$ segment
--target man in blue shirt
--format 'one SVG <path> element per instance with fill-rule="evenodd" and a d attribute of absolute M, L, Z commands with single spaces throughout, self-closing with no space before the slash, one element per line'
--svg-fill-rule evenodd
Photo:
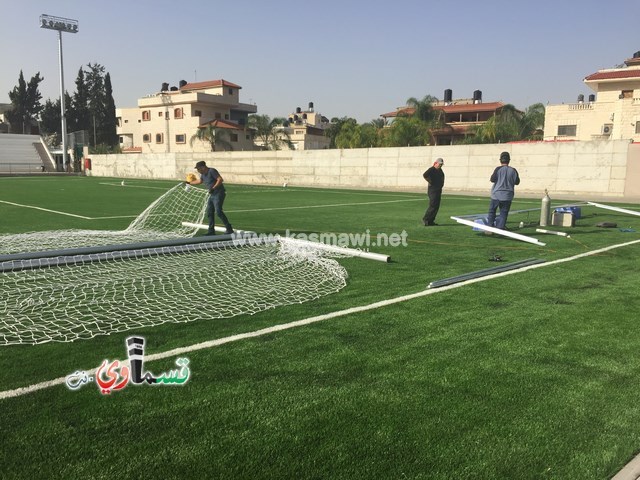
<path fill-rule="evenodd" d="M 191 185 L 196 185 L 204 183 L 209 192 L 207 204 L 207 213 L 209 220 L 209 226 L 207 235 L 215 235 L 215 215 L 217 215 L 225 226 L 227 235 L 233 233 L 233 229 L 223 210 L 223 205 L 226 194 L 223 179 L 219 173 L 215 168 L 211 168 L 207 166 L 205 161 L 200 161 L 196 163 L 195 168 L 200 175 L 200 179 L 188 182 Z"/>
<path fill-rule="evenodd" d="M 496 168 L 490 178 L 490 180 L 493 184 L 491 192 L 491 198 L 487 220 L 489 226 L 494 226 L 495 221 L 495 228 L 505 229 L 508 215 L 512 201 L 514 197 L 514 187 L 520 183 L 520 179 L 516 169 L 509 166 L 510 160 L 510 154 L 507 152 L 502 152 L 500 156 L 500 166 Z M 496 211 L 499 207 L 499 216 L 496 220 Z"/>

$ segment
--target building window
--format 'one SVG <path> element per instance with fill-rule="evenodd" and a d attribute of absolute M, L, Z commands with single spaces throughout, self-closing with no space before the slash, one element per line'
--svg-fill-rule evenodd
<path fill-rule="evenodd" d="M 635 128 L 635 132 L 636 134 L 640 134 L 640 121 L 636 121 Z"/>
<path fill-rule="evenodd" d="M 156 133 L 155 142 L 157 144 L 162 144 L 163 142 L 163 135 L 162 133 L 158 133 L 157 135 Z"/>
<path fill-rule="evenodd" d="M 622 90 L 621 93 L 620 98 L 626 99 L 630 99 L 633 98 L 633 90 Z"/>
<path fill-rule="evenodd" d="M 158 117 L 162 117 L 163 115 L 164 114 L 160 111 L 159 113 L 158 111 Z"/>
<path fill-rule="evenodd" d="M 238 134 L 234 133 L 232 133 L 231 132 L 230 137 L 231 142 L 238 142 Z"/>
<path fill-rule="evenodd" d="M 175 136 L 175 140 L 176 144 L 185 144 L 186 142 L 186 135 L 184 134 L 178 134 Z"/>
<path fill-rule="evenodd" d="M 225 116 L 224 116 L 227 121 L 229 118 L 229 114 L 225 114 Z"/>
<path fill-rule="evenodd" d="M 183 117 L 183 109 L 181 108 L 178 108 L 174 109 L 174 118 L 177 119 L 182 119 Z"/>
<path fill-rule="evenodd" d="M 199 110 L 195 110 L 194 112 L 194 116 L 196 117 L 200 117 L 202 116 L 202 112 Z"/>
<path fill-rule="evenodd" d="M 143 134 L 143 142 L 146 143 L 150 143 L 151 141 L 151 135 L 147 133 L 148 134 Z"/>
<path fill-rule="evenodd" d="M 234 89 L 230 88 L 228 90 L 229 95 L 233 95 L 233 90 Z"/>
<path fill-rule="evenodd" d="M 560 125 L 558 126 L 557 135 L 560 136 L 576 136 L 577 129 L 577 125 Z"/>
<path fill-rule="evenodd" d="M 125 118 L 124 123 L 128 123 L 128 119 L 126 119 Z"/>
<path fill-rule="evenodd" d="M 119 142 L 120 144 L 124 143 L 124 140 L 122 136 L 119 136 Z"/>
<path fill-rule="evenodd" d="M 222 114 L 220 112 L 216 112 L 214 116 L 216 120 L 217 119 L 221 119 L 222 118 Z"/>
<path fill-rule="evenodd" d="M 122 119 L 121 117 L 117 117 L 116 120 L 117 125 L 119 128 L 122 124 Z"/>
<path fill-rule="evenodd" d="M 150 119 L 150 111 L 148 110 L 144 110 L 146 111 L 142 111 L 142 120 L 145 121 L 149 121 Z"/>

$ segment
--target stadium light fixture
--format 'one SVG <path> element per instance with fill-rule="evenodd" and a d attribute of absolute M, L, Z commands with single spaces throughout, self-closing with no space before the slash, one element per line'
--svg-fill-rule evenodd
<path fill-rule="evenodd" d="M 71 33 L 78 33 L 78 21 L 76 20 L 42 14 L 40 17 L 40 28 L 50 29 L 58 31 L 59 47 L 60 92 L 61 118 L 62 150 L 63 148 L 63 168 L 67 168 L 68 164 L 67 155 L 67 134 L 65 112 L 64 76 L 63 67 L 62 32 Z"/>

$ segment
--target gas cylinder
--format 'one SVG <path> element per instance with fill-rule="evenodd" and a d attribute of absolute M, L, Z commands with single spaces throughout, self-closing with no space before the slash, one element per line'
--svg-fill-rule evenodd
<path fill-rule="evenodd" d="M 541 203 L 540 226 L 547 226 L 550 220 L 551 206 L 551 200 L 546 189 L 545 190 L 545 195 L 542 199 Z"/>

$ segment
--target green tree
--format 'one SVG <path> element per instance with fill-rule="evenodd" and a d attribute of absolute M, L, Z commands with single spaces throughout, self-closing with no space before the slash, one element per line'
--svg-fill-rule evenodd
<path fill-rule="evenodd" d="M 280 150 L 283 146 L 293 150 L 294 147 L 290 135 L 286 128 L 288 124 L 284 118 L 277 117 L 272 119 L 267 115 L 261 115 L 253 114 L 248 117 L 248 126 L 255 130 L 255 136 L 264 146 L 267 150 Z"/>
<path fill-rule="evenodd" d="M 420 146 L 429 145 L 431 142 L 430 125 L 416 116 L 406 117 L 400 117 L 396 118 L 392 125 L 387 130 L 385 133 L 383 144 L 389 147 Z"/>
<path fill-rule="evenodd" d="M 118 139 L 116 131 L 115 103 L 113 99 L 110 74 L 105 72 L 105 67 L 97 63 L 87 63 L 88 69 L 84 71 L 84 87 L 76 99 L 79 111 L 75 112 L 78 117 L 78 126 L 80 130 L 88 129 L 95 148 L 100 145 L 100 151 L 110 151 L 114 148 L 118 149 Z M 86 110 L 88 110 L 88 126 L 87 122 L 87 113 L 83 107 L 83 97 L 86 91 Z M 80 73 L 76 85 L 82 84 Z"/>
<path fill-rule="evenodd" d="M 331 119 L 329 127 L 325 130 L 324 134 L 330 138 L 329 148 L 338 148 L 336 145 L 336 139 L 342 129 L 344 124 L 348 123 L 357 124 L 357 122 L 354 118 L 346 117 L 339 118 L 335 117 Z"/>
<path fill-rule="evenodd" d="M 212 152 L 216 151 L 216 148 L 220 147 L 224 150 L 233 150 L 231 143 L 224 138 L 228 136 L 228 132 L 226 129 L 218 128 L 210 123 L 204 126 L 199 126 L 195 134 L 191 137 L 190 142 L 191 147 L 197 141 L 209 143 Z"/>
<path fill-rule="evenodd" d="M 26 84 L 22 70 L 19 75 L 18 84 L 9 94 L 12 106 L 5 114 L 11 126 L 11 133 L 31 133 L 31 127 L 38 119 L 39 114 L 43 107 L 40 102 L 42 97 L 39 91 L 39 85 L 44 79 L 38 71 Z"/>
<path fill-rule="evenodd" d="M 79 130 L 88 132 L 92 130 L 91 115 L 88 105 L 88 95 L 87 86 L 85 82 L 84 70 L 80 67 L 75 83 L 76 87 L 76 91 L 73 96 L 72 102 L 66 105 L 70 105 L 69 114 L 67 115 L 69 130 L 74 131 L 78 131 Z"/>
<path fill-rule="evenodd" d="M 436 112 L 433 108 L 432 104 L 438 101 L 437 98 L 427 94 L 422 100 L 419 100 L 414 97 L 409 98 L 406 102 L 406 105 L 414 109 L 412 116 L 429 123 L 434 123 L 438 116 Z"/>
<path fill-rule="evenodd" d="M 545 118 L 545 106 L 541 103 L 535 103 L 527 108 L 520 122 L 520 139 L 525 140 L 542 140 L 543 138 Z"/>
<path fill-rule="evenodd" d="M 541 140 L 544 123 L 544 115 L 545 111 L 544 107 L 540 102 L 532 105 L 524 112 L 518 110 L 511 104 L 505 105 L 500 112 L 492 117 L 483 124 L 470 129 L 471 134 L 461 143 L 472 144 L 503 143 L 507 142 L 525 140 Z"/>
<path fill-rule="evenodd" d="M 367 123 L 360 125 L 354 122 L 344 122 L 342 127 L 335 140 L 336 146 L 338 148 L 369 148 L 378 147 L 380 144 L 380 137 L 379 133 L 380 129 L 373 123 Z"/>
<path fill-rule="evenodd" d="M 58 98 L 54 103 L 49 99 L 47 99 L 41 112 L 40 116 L 41 120 L 40 124 L 41 134 L 46 135 L 56 135 L 56 140 L 61 138 L 61 112 L 60 99 Z"/>
<path fill-rule="evenodd" d="M 116 127 L 116 109 L 112 89 L 110 74 L 107 72 L 104 79 L 105 99 L 105 116 L 103 120 L 102 127 L 103 142 L 108 145 L 113 147 L 119 145 L 119 140 Z"/>

